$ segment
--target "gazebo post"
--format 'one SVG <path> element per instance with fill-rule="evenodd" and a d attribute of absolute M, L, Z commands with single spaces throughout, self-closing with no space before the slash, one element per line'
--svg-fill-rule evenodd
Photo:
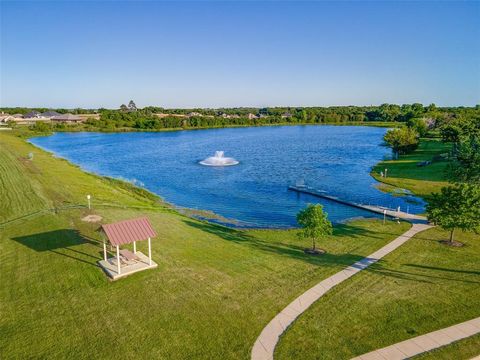
<path fill-rule="evenodd" d="M 148 237 L 148 249 L 149 263 L 150 267 L 152 265 L 151 250 L 151 239 L 152 238 Z"/>
<path fill-rule="evenodd" d="M 104 260 L 107 261 L 107 248 L 105 240 L 103 243 L 104 256 Z"/>
<path fill-rule="evenodd" d="M 117 271 L 119 275 L 121 273 L 120 260 L 119 246 L 117 244 L 116 248 L 117 260 Z"/>
<path fill-rule="evenodd" d="M 136 252 L 136 241 L 134 241 L 133 244 L 133 251 L 135 255 Z"/>

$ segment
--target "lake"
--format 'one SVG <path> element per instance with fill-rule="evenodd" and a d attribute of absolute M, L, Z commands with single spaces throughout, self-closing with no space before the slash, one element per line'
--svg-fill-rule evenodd
<path fill-rule="evenodd" d="M 91 172 L 131 181 L 159 195 L 168 202 L 177 206 L 211 211 L 223 217 L 236 220 L 236 227 L 291 227 L 296 225 L 295 214 L 309 203 L 322 203 L 332 222 L 339 222 L 356 217 L 375 217 L 372 213 L 308 195 L 301 195 L 288 190 L 288 186 L 300 182 L 345 200 L 394 208 L 400 206 L 402 210 L 417 213 L 424 211 L 424 202 L 411 196 L 401 197 L 381 192 L 374 186 L 378 183 L 369 174 L 373 165 L 390 155 L 392 151 L 381 144 L 386 128 L 355 126 L 278 126 L 159 132 L 101 133 L 56 133 L 52 136 L 32 138 L 30 142 L 72 162 Z M 238 165 L 226 167 L 201 166 L 198 162 L 212 155 L 219 150 L 225 151 L 225 156 L 234 158 L 239 161 Z"/>

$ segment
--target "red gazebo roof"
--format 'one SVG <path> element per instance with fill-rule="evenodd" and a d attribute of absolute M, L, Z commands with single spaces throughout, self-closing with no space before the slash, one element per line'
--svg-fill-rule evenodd
<path fill-rule="evenodd" d="M 111 244 L 114 245 L 119 245 L 132 243 L 135 241 L 140 241 L 157 236 L 149 221 L 146 217 L 136 219 L 126 220 L 115 223 L 102 225 L 102 228 Z"/>

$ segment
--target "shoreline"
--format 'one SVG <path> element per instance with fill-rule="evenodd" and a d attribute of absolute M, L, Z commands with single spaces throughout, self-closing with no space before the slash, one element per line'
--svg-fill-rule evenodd
<path fill-rule="evenodd" d="M 84 127 L 83 124 L 68 125 L 63 129 L 53 129 L 47 132 L 38 132 L 36 136 L 47 136 L 44 134 L 49 134 L 57 132 L 66 133 L 70 132 L 75 133 L 81 132 L 104 133 L 118 133 L 141 132 L 163 132 L 186 131 L 218 129 L 241 128 L 281 127 L 282 126 L 359 126 L 376 127 L 393 128 L 398 127 L 403 123 L 399 122 L 368 121 L 362 122 L 357 122 L 305 123 L 290 123 L 260 124 L 256 125 L 254 124 L 240 125 L 242 124 L 217 126 L 195 127 L 161 128 L 162 129 L 140 129 L 128 127 L 122 128 L 111 129 L 92 128 Z M 28 128 L 32 125 L 22 125 L 11 130 L 16 131 L 25 128 L 27 132 L 34 133 L 36 131 Z"/>

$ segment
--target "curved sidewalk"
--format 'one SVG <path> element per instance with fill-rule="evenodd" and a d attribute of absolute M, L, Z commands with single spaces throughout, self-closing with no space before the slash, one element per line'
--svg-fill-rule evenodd
<path fill-rule="evenodd" d="M 393 345 L 376 350 L 354 358 L 351 360 L 400 360 L 407 359 L 411 357 L 449 344 L 454 342 L 474 335 L 480 332 L 480 317 L 474 319 L 423 335 L 397 343 Z"/>
<path fill-rule="evenodd" d="M 374 263 L 403 244 L 416 234 L 431 227 L 430 225 L 424 224 L 414 224 L 409 230 L 367 257 L 322 281 L 302 294 L 292 302 L 271 320 L 258 337 L 252 349 L 251 356 L 251 360 L 273 360 L 274 350 L 279 340 L 279 338 L 295 320 L 300 315 L 312 305 L 317 300 L 332 288 Z"/>

